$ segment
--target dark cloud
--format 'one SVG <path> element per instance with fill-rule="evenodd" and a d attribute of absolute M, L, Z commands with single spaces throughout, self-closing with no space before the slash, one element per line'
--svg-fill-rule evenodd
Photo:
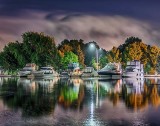
<path fill-rule="evenodd" d="M 51 35 L 55 37 L 57 43 L 58 43 L 65 39 L 84 39 L 86 42 L 91 41 L 96 41 L 102 47 L 106 49 L 111 49 L 113 45 L 114 46 L 117 46 L 123 43 L 127 37 L 134 36 L 140 37 L 141 38 L 148 44 L 154 44 L 159 45 L 158 41 L 160 37 L 159 36 L 159 30 L 153 28 L 152 25 L 146 22 L 127 17 L 121 16 L 111 16 L 101 15 L 97 15 L 69 14 L 63 14 L 55 15 L 51 13 L 44 13 L 46 12 L 41 13 L 32 11 L 28 11 L 25 16 L 25 18 L 9 17 L 2 17 L 0 21 L 0 24 L 4 24 L 0 26 L 0 37 L 2 38 L 1 43 L 2 44 L 3 42 L 3 46 L 6 42 L 8 42 L 16 40 L 21 40 L 21 34 L 27 31 L 34 31 L 43 32 L 47 34 Z"/>
<path fill-rule="evenodd" d="M 60 0 L 56 1 L 52 0 L 0 0 L 0 40 L 1 50 L 5 43 L 16 40 L 21 40 L 21 33 L 28 31 L 34 31 L 43 32 L 47 34 L 52 35 L 56 38 L 57 43 L 65 39 L 83 39 L 86 41 L 97 41 L 99 44 L 109 50 L 113 45 L 116 46 L 123 43 L 126 38 L 130 36 L 136 36 L 142 38 L 146 43 L 151 44 L 158 44 L 160 27 L 159 23 L 160 19 L 160 15 L 158 13 L 160 10 L 159 5 L 160 1 L 156 0 L 152 1 L 147 1 L 143 0 L 139 1 L 131 0 L 114 0 L 110 1 L 102 0 L 83 0 L 79 1 L 73 0 Z"/>
<path fill-rule="evenodd" d="M 108 1 L 104 0 L 80 0 L 82 1 L 74 0 L 57 0 L 59 1 L 51 0 L 0 0 L 1 9 L 0 14 L 3 15 L 14 15 L 18 14 L 23 16 L 23 10 L 45 11 L 50 12 L 62 12 L 60 11 L 67 12 L 74 12 L 90 14 L 96 13 L 100 14 L 115 15 L 127 16 L 135 18 L 148 20 L 153 21 L 160 21 L 160 16 L 158 13 L 160 10 L 159 6 L 160 2 L 159 0 L 150 1 L 142 0 L 139 1 L 135 0 L 112 0 Z"/>

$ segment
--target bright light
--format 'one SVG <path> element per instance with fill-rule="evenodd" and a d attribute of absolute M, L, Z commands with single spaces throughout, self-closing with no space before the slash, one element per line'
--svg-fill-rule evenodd
<path fill-rule="evenodd" d="M 95 48 L 95 44 L 91 43 L 90 46 L 91 48 Z"/>

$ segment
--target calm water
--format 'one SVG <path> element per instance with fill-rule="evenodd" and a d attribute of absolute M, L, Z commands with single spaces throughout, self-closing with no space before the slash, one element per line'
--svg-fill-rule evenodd
<path fill-rule="evenodd" d="M 16 78 L 0 78 L 0 126 L 12 126 L 10 125 L 19 126 L 48 126 L 52 125 L 59 126 L 82 126 L 80 125 L 89 126 L 105 126 L 130 125 L 147 125 L 151 126 L 160 125 L 160 84 L 160 79 L 155 78 L 151 79 L 142 79 L 144 80 L 136 79 L 115 80 L 105 79 L 62 79 L 58 78 L 48 79 L 38 79 Z"/>

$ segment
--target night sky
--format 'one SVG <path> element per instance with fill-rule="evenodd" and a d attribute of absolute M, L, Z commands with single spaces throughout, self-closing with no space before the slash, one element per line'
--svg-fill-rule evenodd
<path fill-rule="evenodd" d="M 56 43 L 60 43 L 64 39 L 82 39 L 86 42 L 92 41 L 96 41 L 100 46 L 108 50 L 112 48 L 112 46 L 117 46 L 123 43 L 127 37 L 134 36 L 141 38 L 145 43 L 153 45 L 159 45 L 160 33 L 160 13 L 160 1 L 156 0 L 149 1 L 145 0 L 107 0 L 78 0 L 80 1 L 72 0 L 60 0 L 56 1 L 52 0 L 0 0 L 0 40 L 1 50 L 5 44 L 17 40 L 21 41 L 21 34 L 27 31 L 32 31 L 43 32 L 46 34 L 54 36 Z"/>

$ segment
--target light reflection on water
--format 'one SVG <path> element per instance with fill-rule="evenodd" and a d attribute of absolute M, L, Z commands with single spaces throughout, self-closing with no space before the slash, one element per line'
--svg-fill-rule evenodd
<path fill-rule="evenodd" d="M 72 79 L 62 79 L 58 78 L 44 79 L 13 78 L 12 78 L 0 78 L 0 125 L 66 125 L 80 125 L 89 126 L 118 125 L 160 125 L 159 117 L 160 115 L 160 84 L 160 79 L 155 78 L 147 79 L 126 78 L 122 80 L 100 79 L 82 79 L 78 78 Z"/>

